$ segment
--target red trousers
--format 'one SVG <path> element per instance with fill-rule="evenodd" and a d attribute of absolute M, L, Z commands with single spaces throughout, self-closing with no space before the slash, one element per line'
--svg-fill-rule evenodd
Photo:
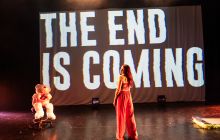
<path fill-rule="evenodd" d="M 137 133 L 136 124 L 134 115 L 134 111 L 133 104 L 131 96 L 130 91 L 121 91 L 117 98 L 116 107 L 116 120 L 117 124 L 116 137 L 118 140 L 123 140 L 124 138 L 125 130 L 127 130 L 128 137 L 134 139 L 136 139 L 138 134 Z"/>

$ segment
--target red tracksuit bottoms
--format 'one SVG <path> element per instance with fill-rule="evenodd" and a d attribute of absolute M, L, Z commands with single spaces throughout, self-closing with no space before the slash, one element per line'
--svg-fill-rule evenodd
<path fill-rule="evenodd" d="M 137 132 L 135 119 L 134 115 L 134 111 L 133 104 L 131 96 L 130 91 L 121 91 L 118 96 L 117 98 L 116 109 L 116 117 L 117 127 L 116 134 L 116 138 L 120 140 L 123 139 L 125 132 L 125 128 L 127 131 L 128 137 L 133 138 L 137 136 L 138 135 Z"/>

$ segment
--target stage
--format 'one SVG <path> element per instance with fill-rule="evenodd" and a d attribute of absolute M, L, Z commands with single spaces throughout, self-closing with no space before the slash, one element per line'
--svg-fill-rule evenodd
<path fill-rule="evenodd" d="M 53 128 L 51 128 L 39 131 L 31 129 L 30 127 L 33 117 L 31 110 L 21 111 L 0 111 L 0 139 L 5 140 L 15 139 L 28 140 L 32 139 L 37 140 L 85 140 L 114 140 L 115 138 L 116 122 L 114 109 L 112 105 L 100 105 L 99 108 L 95 109 L 90 106 L 69 106 L 55 107 L 55 112 L 57 116 L 57 120 L 56 120 Z M 212 129 L 210 130 L 202 129 L 192 123 L 192 116 L 213 117 L 220 117 L 220 105 L 206 105 L 203 103 L 193 103 L 168 103 L 164 106 L 160 106 L 157 104 L 135 104 L 135 114 L 139 136 L 139 140 L 165 140 L 163 139 L 172 140 L 185 140 L 204 139 L 202 140 L 220 139 L 220 129 Z M 127 139 L 127 135 L 125 135 L 125 139 Z"/>

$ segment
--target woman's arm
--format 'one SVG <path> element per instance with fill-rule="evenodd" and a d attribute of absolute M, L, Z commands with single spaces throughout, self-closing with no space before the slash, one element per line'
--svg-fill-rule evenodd
<path fill-rule="evenodd" d="M 123 79 L 122 75 L 121 77 L 120 75 L 117 86 L 115 93 L 115 96 L 118 96 L 119 92 L 120 93 Z"/>
<path fill-rule="evenodd" d="M 114 100 L 113 104 L 115 107 L 116 104 L 116 100 L 121 90 L 121 89 L 123 78 L 124 77 L 120 76 L 118 81 L 117 88 L 116 88 Z"/>

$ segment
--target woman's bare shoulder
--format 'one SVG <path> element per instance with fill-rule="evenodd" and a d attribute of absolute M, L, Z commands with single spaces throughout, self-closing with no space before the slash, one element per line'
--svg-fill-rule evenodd
<path fill-rule="evenodd" d="M 126 81 L 126 76 L 122 75 L 120 75 L 119 78 L 119 80 L 124 81 L 122 82 Z"/>

